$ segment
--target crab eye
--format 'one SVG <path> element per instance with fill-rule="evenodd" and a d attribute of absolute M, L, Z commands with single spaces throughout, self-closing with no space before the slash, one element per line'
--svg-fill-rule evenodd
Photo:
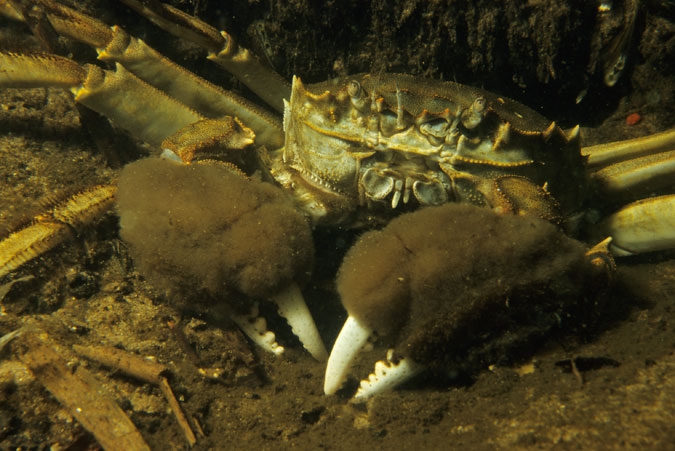
<path fill-rule="evenodd" d="M 359 97 L 361 92 L 361 86 L 358 81 L 354 80 L 353 80 L 349 82 L 348 87 L 348 93 L 352 98 L 357 97 Z"/>
<path fill-rule="evenodd" d="M 348 83 L 347 92 L 350 97 L 350 102 L 358 111 L 365 112 L 369 109 L 368 104 L 368 95 L 357 80 L 353 80 Z"/>
<path fill-rule="evenodd" d="M 481 122 L 483 118 L 487 104 L 485 97 L 479 96 L 473 102 L 470 108 L 464 111 L 462 115 L 462 124 L 468 129 L 473 129 L 478 126 Z"/>
<path fill-rule="evenodd" d="M 486 100 L 485 98 L 481 96 L 482 97 L 477 97 L 474 101 L 472 107 L 472 109 L 475 114 L 479 114 L 483 113 L 486 107 Z"/>

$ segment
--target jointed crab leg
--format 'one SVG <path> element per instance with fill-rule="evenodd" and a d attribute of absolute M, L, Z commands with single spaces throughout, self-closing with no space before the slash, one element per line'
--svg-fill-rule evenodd
<path fill-rule="evenodd" d="M 98 51 L 100 60 L 118 63 L 141 80 L 181 103 L 206 118 L 217 118 L 227 115 L 237 117 L 243 121 L 255 132 L 257 143 L 272 148 L 279 148 L 283 143 L 283 135 L 280 121 L 268 112 L 245 99 L 212 84 L 181 67 L 164 57 L 141 40 L 130 36 L 119 27 L 110 27 L 95 19 L 79 13 L 49 0 L 39 0 L 40 4 L 44 9 L 54 29 L 59 33 L 90 45 Z M 9 2 L 0 0 L 0 13 L 14 19 L 23 17 L 21 13 L 12 8 Z M 31 80 L 37 86 L 40 82 L 38 73 L 32 78 L 30 72 L 16 71 L 26 77 L 23 81 L 26 87 Z M 148 108 L 146 114 L 174 114 L 174 110 L 155 110 Z M 173 131 L 167 131 L 163 137 L 170 135 Z"/>
<path fill-rule="evenodd" d="M 639 138 L 590 146 L 582 148 L 582 154 L 588 156 L 587 165 L 589 168 L 594 170 L 614 163 L 669 150 L 672 150 L 675 146 L 675 129 Z"/>
<path fill-rule="evenodd" d="M 582 153 L 588 157 L 587 165 L 595 188 L 602 196 L 611 200 L 626 200 L 669 189 L 675 188 L 675 129 L 644 137 L 582 148 Z M 634 202 L 623 207 L 593 228 L 593 233 L 598 237 L 609 236 L 613 238 L 610 249 L 614 255 L 623 256 L 675 248 L 675 194 L 656 197 L 651 197 Z"/>
<path fill-rule="evenodd" d="M 153 1 L 155 10 L 136 0 L 121 0 L 127 5 L 169 33 L 195 43 L 208 51 L 208 58 L 221 66 L 234 75 L 245 84 L 263 100 L 279 112 L 284 112 L 283 99 L 289 99 L 291 90 L 290 84 L 276 73 L 260 63 L 257 58 L 246 49 L 237 45 L 231 35 L 224 31 L 219 31 L 208 24 L 169 5 Z"/>
<path fill-rule="evenodd" d="M 169 5 L 153 2 L 153 9 L 136 0 L 125 0 L 124 3 L 169 33 L 195 43 L 209 52 L 208 58 L 225 68 L 253 90 L 258 96 L 279 112 L 283 112 L 283 99 L 290 97 L 290 84 L 276 73 L 263 65 L 246 49 L 237 45 L 229 34 L 223 31 L 219 31 L 204 22 Z M 131 38 L 117 39 L 113 34 L 122 32 L 116 27 L 110 27 L 99 21 L 50 0 L 34 0 L 44 9 L 51 24 L 58 33 L 86 43 L 101 51 L 113 41 L 121 42 Z M 143 49 L 131 53 L 127 57 L 141 64 L 150 64 L 151 69 L 143 69 L 153 81 L 155 76 L 165 79 L 170 83 L 175 80 L 174 73 L 174 65 L 142 42 Z M 15 20 L 25 20 L 21 12 L 16 9 L 9 0 L 0 0 L 0 14 Z M 263 110 L 239 97 L 229 93 L 235 101 L 261 114 Z M 118 53 L 112 57 L 123 64 L 142 79 L 151 81 L 132 68 L 129 60 L 123 61 Z M 172 92 L 171 95 L 183 101 L 179 96 Z M 231 109 L 227 114 L 235 115 Z M 248 118 L 239 117 L 249 123 Z M 190 80 L 189 86 L 196 80 Z M 198 82 L 209 83 L 199 79 Z M 208 96 L 203 98 L 212 101 Z M 216 86 L 208 86 L 209 90 Z M 132 46 L 138 45 L 132 42 Z"/>
<path fill-rule="evenodd" d="M 612 236 L 610 247 L 612 254 L 619 256 L 624 256 L 675 248 L 675 195 L 666 195 L 657 197 L 639 200 L 624 207 L 604 220 L 595 228 L 594 233 L 598 236 Z"/>
<path fill-rule="evenodd" d="M 99 186 L 76 195 L 68 200 L 57 205 L 49 212 L 39 216 L 28 226 L 13 233 L 0 242 L 0 278 L 19 268 L 23 264 L 39 256 L 71 238 L 74 232 L 95 221 L 113 205 L 116 188 L 112 186 Z"/>
<path fill-rule="evenodd" d="M 652 191 L 657 191 L 665 187 L 673 186 L 673 174 L 675 174 L 675 129 L 648 136 L 629 140 L 584 147 L 581 152 L 588 157 L 587 166 L 598 190 L 604 195 L 615 197 L 623 197 Z"/>
<path fill-rule="evenodd" d="M 664 152 L 653 154 L 615 163 L 594 172 L 591 176 L 596 183 L 597 188 L 605 195 L 614 197 L 626 194 L 633 196 L 658 191 L 673 185 L 675 170 L 675 149 Z"/>
<path fill-rule="evenodd" d="M 127 71 L 119 64 L 115 71 L 105 71 L 93 65 L 80 66 L 71 60 L 50 55 L 28 55 L 0 53 L 0 65 L 4 68 L 0 75 L 0 87 L 67 87 L 74 93 L 76 101 L 102 114 L 143 140 L 157 147 L 166 137 L 185 127 L 202 119 L 198 113 L 150 86 Z"/>

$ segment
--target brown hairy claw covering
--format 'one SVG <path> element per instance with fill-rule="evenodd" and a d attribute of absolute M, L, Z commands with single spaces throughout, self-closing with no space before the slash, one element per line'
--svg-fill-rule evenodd
<path fill-rule="evenodd" d="M 565 322 L 568 317 L 592 308 L 584 305 L 584 294 L 592 279 L 583 244 L 568 237 L 548 222 L 527 216 L 498 215 L 487 209 L 461 204 L 447 204 L 440 207 L 428 207 L 412 215 L 405 215 L 393 220 L 386 229 L 365 234 L 348 253 L 338 276 L 338 289 L 348 314 L 372 329 L 399 352 L 425 365 L 449 364 L 456 367 L 510 359 L 504 351 L 543 335 Z"/>
<path fill-rule="evenodd" d="M 118 208 L 121 220 L 121 236 L 129 244 L 131 253 L 140 271 L 156 286 L 190 298 L 205 294 L 210 298 L 240 297 L 267 298 L 293 282 L 307 277 L 311 270 L 314 252 L 310 228 L 305 218 L 298 213 L 284 193 L 269 184 L 247 179 L 220 164 L 184 165 L 160 159 L 147 159 L 128 165 L 123 171 L 119 185 Z"/>

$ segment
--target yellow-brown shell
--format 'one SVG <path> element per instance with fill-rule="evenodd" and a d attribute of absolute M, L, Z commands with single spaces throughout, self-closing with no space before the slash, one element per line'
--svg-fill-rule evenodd
<path fill-rule="evenodd" d="M 496 208 L 513 194 L 494 183 L 498 178 L 515 176 L 528 181 L 537 195 L 550 192 L 554 197 L 543 209 L 541 216 L 549 215 L 559 200 L 564 211 L 577 206 L 585 186 L 584 163 L 579 151 L 578 128 L 566 134 L 555 124 L 522 104 L 483 90 L 454 83 L 423 79 L 402 75 L 389 74 L 379 76 L 363 75 L 334 80 L 306 87 L 295 78 L 290 101 L 286 107 L 284 122 L 286 137 L 284 160 L 305 184 L 316 191 L 316 196 L 336 196 L 352 199 L 351 205 L 366 206 L 371 216 L 375 210 L 389 215 L 403 204 L 435 205 L 450 201 L 466 202 Z M 523 184 L 519 183 L 518 192 L 522 192 Z"/>

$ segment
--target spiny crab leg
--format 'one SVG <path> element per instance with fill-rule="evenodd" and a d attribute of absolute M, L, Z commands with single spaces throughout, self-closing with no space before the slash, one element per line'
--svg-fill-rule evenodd
<path fill-rule="evenodd" d="M 269 105 L 279 112 L 284 112 L 283 98 L 288 99 L 290 95 L 290 84 L 275 72 L 260 63 L 256 57 L 246 49 L 236 44 L 231 35 L 224 31 L 219 31 L 208 24 L 169 5 L 153 1 L 153 8 L 148 7 L 144 3 L 137 0 L 123 0 L 121 1 L 169 33 L 195 43 L 208 51 L 208 58 L 224 68 L 239 79 Z"/>
<path fill-rule="evenodd" d="M 0 279 L 18 268 L 23 264 L 39 256 L 71 238 L 74 231 L 80 231 L 85 226 L 93 222 L 111 208 L 115 198 L 116 188 L 112 186 L 99 186 L 78 194 L 52 208 L 50 212 L 41 215 L 35 218 L 32 224 L 13 233 L 0 242 Z"/>
<path fill-rule="evenodd" d="M 0 53 L 0 66 L 4 67 L 0 75 L 0 86 L 16 88 L 33 87 L 48 87 L 69 88 L 75 96 L 76 101 L 107 117 L 136 136 L 154 146 L 159 146 L 164 139 L 182 128 L 203 119 L 198 113 L 150 86 L 130 73 L 118 64 L 115 71 L 105 71 L 93 65 L 82 66 L 68 59 L 50 55 L 28 55 Z M 157 114 L 157 112 L 167 112 L 167 114 Z"/>
<path fill-rule="evenodd" d="M 58 33 L 80 41 L 93 47 L 97 50 L 100 60 L 119 64 L 147 84 L 156 88 L 157 94 L 152 94 L 150 89 L 138 94 L 142 100 L 147 94 L 152 99 L 162 96 L 172 97 L 174 103 L 169 110 L 157 110 L 146 106 L 145 114 L 154 116 L 154 120 L 163 120 L 160 115 L 173 115 L 185 110 L 191 110 L 200 117 L 217 118 L 228 115 L 237 117 L 247 124 L 256 134 L 258 143 L 273 148 L 279 148 L 283 143 L 283 135 L 280 121 L 270 113 L 245 99 L 208 82 L 164 57 L 141 40 L 130 36 L 119 27 L 110 27 L 99 21 L 50 0 L 38 0 L 51 24 Z M 15 84 L 3 85 L 8 87 L 49 86 L 59 86 L 41 82 L 44 72 L 33 73 L 29 70 L 19 70 L 15 76 Z M 0 13 L 12 19 L 24 20 L 21 13 L 12 8 L 9 2 L 0 0 Z M 125 99 L 117 95 L 118 101 L 140 103 L 128 95 Z M 64 68 L 52 67 L 56 75 Z M 165 132 L 164 139 L 173 132 Z M 119 117 L 108 117 L 119 122 Z M 96 106 L 85 105 L 97 111 Z M 71 84 L 61 86 L 72 88 Z M 135 116 L 131 121 L 139 120 Z M 30 65 L 24 69 L 32 69 Z M 14 64 L 19 64 L 18 59 Z"/>

